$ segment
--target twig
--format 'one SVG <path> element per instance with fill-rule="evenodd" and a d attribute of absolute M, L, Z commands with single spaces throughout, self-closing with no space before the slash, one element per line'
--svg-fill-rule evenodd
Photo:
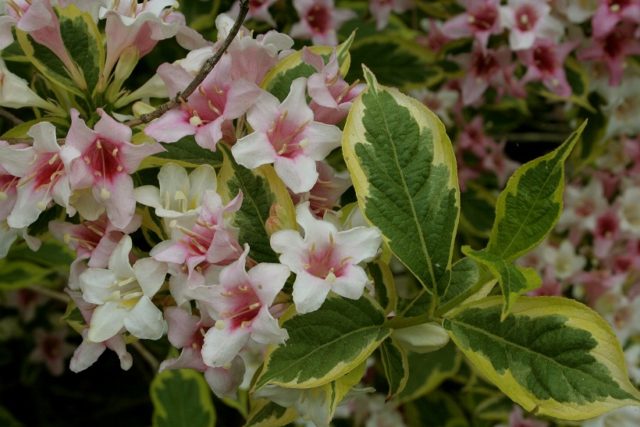
<path fill-rule="evenodd" d="M 131 345 L 146 361 L 150 366 L 154 372 L 158 372 L 157 371 L 159 367 L 159 363 L 155 356 L 148 350 L 138 341 L 134 341 Z"/>
<path fill-rule="evenodd" d="M 35 292 L 46 296 L 50 298 L 64 303 L 68 303 L 70 301 L 70 297 L 66 294 L 56 291 L 40 286 L 34 285 L 25 287 L 28 289 Z"/>
<path fill-rule="evenodd" d="M 9 111 L 4 109 L 5 108 L 0 108 L 0 117 L 7 119 L 9 121 L 15 126 L 22 124 L 24 121 L 16 116 L 14 114 Z"/>
<path fill-rule="evenodd" d="M 124 122 L 127 126 L 132 127 L 149 122 L 161 116 L 168 111 L 177 106 L 194 92 L 220 60 L 232 42 L 239 31 L 249 10 L 249 0 L 240 0 L 240 8 L 238 16 L 235 21 L 233 26 L 224 41 L 222 45 L 216 52 L 216 53 L 205 62 L 198 73 L 183 92 L 178 92 L 174 98 L 156 108 L 154 111 L 142 115 L 138 118 Z"/>

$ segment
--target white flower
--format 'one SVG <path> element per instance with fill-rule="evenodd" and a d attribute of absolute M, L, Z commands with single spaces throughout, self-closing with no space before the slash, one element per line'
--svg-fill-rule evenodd
<path fill-rule="evenodd" d="M 586 259 L 580 255 L 576 255 L 572 244 L 568 240 L 564 240 L 559 248 L 548 246 L 544 248 L 543 256 L 546 262 L 551 264 L 554 268 L 556 277 L 560 279 L 566 279 L 583 269 L 586 263 Z"/>
<path fill-rule="evenodd" d="M 166 325 L 161 312 L 153 303 L 151 299 L 163 284 L 167 270 L 167 266 L 150 258 L 139 259 L 132 268 L 128 259 L 132 244 L 130 236 L 124 236 L 117 245 L 109 260 L 108 269 L 90 268 L 80 275 L 79 279 L 84 301 L 98 305 L 92 316 L 88 336 L 89 341 L 103 342 L 119 333 L 123 327 L 133 335 L 143 339 L 158 339 L 165 333 Z"/>
<path fill-rule="evenodd" d="M 198 208 L 202 202 L 202 198 L 208 190 L 215 191 L 217 186 L 215 169 L 208 165 L 200 165 L 189 174 L 183 167 L 173 163 L 169 163 L 162 166 L 158 174 L 159 188 L 151 185 L 142 186 L 135 189 L 135 199 L 141 204 L 155 208 L 156 216 L 164 218 L 175 218 L 191 214 L 196 214 Z"/>
<path fill-rule="evenodd" d="M 619 212 L 621 220 L 621 224 L 620 225 L 622 230 L 630 232 L 637 236 L 640 235 L 640 188 L 634 187 L 628 187 L 623 193 L 619 199 L 620 203 L 620 207 Z"/>
<path fill-rule="evenodd" d="M 339 232 L 335 225 L 327 221 L 315 219 L 309 210 L 309 202 L 299 204 L 296 210 L 298 224 L 304 229 L 304 239 L 297 231 L 291 230 L 278 231 L 271 236 L 271 247 L 280 254 L 280 262 L 290 268 L 297 276 L 293 286 L 293 299 L 298 313 L 307 313 L 318 309 L 325 300 L 330 290 L 346 298 L 357 299 L 361 297 L 368 279 L 366 272 L 357 264 L 372 259 L 376 254 L 381 242 L 381 234 L 377 229 L 368 227 L 358 227 Z"/>

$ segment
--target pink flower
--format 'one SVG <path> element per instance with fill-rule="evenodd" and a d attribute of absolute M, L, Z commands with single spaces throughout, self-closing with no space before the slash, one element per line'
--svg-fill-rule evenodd
<path fill-rule="evenodd" d="M 303 60 L 314 67 L 317 72 L 308 77 L 307 84 L 307 90 L 312 100 L 310 106 L 314 113 L 314 117 L 316 121 L 329 124 L 336 124 L 342 121 L 346 117 L 353 100 L 365 87 L 363 84 L 356 84 L 349 85 L 343 78 L 340 73 L 338 61 L 334 50 L 326 66 L 322 57 L 313 53 L 308 48 L 303 48 Z"/>
<path fill-rule="evenodd" d="M 593 36 L 596 38 L 602 38 L 612 31 L 617 24 L 621 21 L 625 21 L 640 22 L 640 1 L 636 0 L 601 0 L 599 5 L 592 19 Z"/>
<path fill-rule="evenodd" d="M 143 158 L 165 150 L 157 143 L 135 145 L 131 143 L 131 129 L 116 121 L 103 111 L 97 110 L 101 117 L 92 130 L 87 127 L 77 111 L 72 110 L 72 122 L 61 155 L 70 171 L 71 186 L 75 189 L 91 188 L 96 205 L 106 208 L 108 219 L 117 227 L 123 229 L 131 222 L 135 211 L 135 199 L 133 191 L 133 181 L 130 174 L 134 173 Z M 83 215 L 92 220 L 98 215 Z"/>
<path fill-rule="evenodd" d="M 337 37 L 336 30 L 345 22 L 355 17 L 355 12 L 345 9 L 335 9 L 333 0 L 293 0 L 293 4 L 300 18 L 300 22 L 294 24 L 290 32 L 291 36 L 297 38 L 311 38 L 314 44 L 337 45 Z"/>
<path fill-rule="evenodd" d="M 612 248 L 618 237 L 620 230 L 620 221 L 616 212 L 614 209 L 608 209 L 598 216 L 596 220 L 596 224 L 594 232 L 594 255 L 601 259 L 607 258 Z"/>
<path fill-rule="evenodd" d="M 233 80 L 229 78 L 232 71 L 231 56 L 225 55 L 199 87 L 180 107 L 169 111 L 148 125 L 145 130 L 146 134 L 161 142 L 174 142 L 188 135 L 195 135 L 196 142 L 202 147 L 215 151 L 217 142 L 223 138 L 223 126 L 244 114 L 261 92 L 256 85 L 245 80 Z M 168 87 L 171 98 L 187 86 L 194 77 L 179 65 L 163 64 L 158 71 Z"/>
<path fill-rule="evenodd" d="M 83 338 L 82 342 L 76 349 L 70 362 L 70 371 L 77 373 L 82 371 L 93 365 L 107 348 L 115 352 L 120 360 L 120 367 L 124 370 L 129 370 L 133 362 L 132 356 L 126 350 L 126 345 L 121 333 L 101 342 L 93 342 L 88 339 L 89 327 L 85 327 L 81 333 Z M 96 305 L 88 303 L 83 300 L 80 292 L 67 289 L 67 292 L 75 303 L 79 310 L 85 322 L 90 324 Z"/>
<path fill-rule="evenodd" d="M 637 26 L 627 22 L 623 22 L 601 38 L 595 38 L 591 39 L 591 45 L 581 50 L 578 54 L 578 58 L 582 60 L 603 61 L 607 66 L 609 73 L 609 84 L 615 86 L 621 83 L 624 70 L 624 65 L 626 57 L 640 54 L 640 41 L 636 35 Z"/>
<path fill-rule="evenodd" d="M 0 221 L 6 220 L 10 214 L 15 204 L 17 197 L 17 187 L 20 177 L 11 173 L 1 165 L 4 163 L 1 159 L 0 161 Z M 9 145 L 6 141 L 0 141 L 0 156 L 4 156 L 11 149 Z M 20 148 L 25 148 L 25 145 L 12 145 L 13 149 Z M 32 156 L 27 152 L 23 151 L 26 155 L 26 159 L 28 162 Z"/>
<path fill-rule="evenodd" d="M 507 425 L 501 424 L 495 427 L 546 427 L 549 425 L 546 422 L 529 418 L 525 418 L 523 412 L 522 408 L 514 405 L 513 409 L 509 417 L 509 422 Z"/>
<path fill-rule="evenodd" d="M 186 311 L 178 307 L 168 307 L 164 312 L 168 322 L 168 330 L 167 337 L 173 346 L 181 350 L 179 357 L 165 360 L 161 364 L 159 370 L 189 368 L 203 372 L 206 380 L 216 395 L 220 397 L 232 394 L 242 382 L 245 370 L 243 359 L 237 356 L 231 361 L 229 368 L 208 366 L 203 362 L 202 351 L 205 334 L 216 322 L 207 316 L 202 318 L 190 314 Z"/>
<path fill-rule="evenodd" d="M 304 239 L 296 230 L 284 230 L 274 233 L 271 237 L 271 247 L 280 254 L 280 262 L 290 268 L 297 275 L 293 287 L 293 299 L 298 313 L 305 313 L 317 310 L 325 300 L 330 291 L 346 298 L 357 299 L 362 296 L 368 278 L 363 268 L 357 264 L 375 258 L 381 243 L 381 236 L 377 228 L 357 227 L 340 232 L 333 223 L 317 219 L 309 211 L 309 202 L 299 204 L 296 210 L 297 221 L 304 231 Z"/>
<path fill-rule="evenodd" d="M 69 55 L 62 39 L 59 20 L 49 0 L 10 0 L 6 2 L 6 15 L 0 18 L 0 50 L 4 48 L 13 42 L 11 27 L 15 25 L 18 29 L 28 33 L 38 43 L 50 49 L 58 57 L 73 76 L 78 84 L 82 78 L 78 75 L 77 67 Z"/>
<path fill-rule="evenodd" d="M 183 265 L 187 267 L 190 279 L 196 268 L 200 272 L 211 265 L 226 265 L 237 259 L 242 251 L 232 230 L 225 225 L 224 215 L 235 212 L 239 209 L 242 203 L 242 192 L 224 207 L 220 197 L 217 193 L 207 190 L 202 201 L 202 205 L 197 217 L 182 217 L 175 220 L 172 227 L 179 231 L 171 240 L 162 242 L 151 250 L 151 256 L 158 261 Z"/>
<path fill-rule="evenodd" d="M 459 59 L 467 70 L 461 88 L 463 101 L 464 105 L 469 105 L 479 100 L 486 90 L 491 86 L 495 87 L 501 95 L 508 88 L 508 84 L 507 76 L 513 73 L 513 68 L 510 63 L 511 59 L 511 53 L 508 48 L 502 47 L 497 50 L 487 49 L 476 43 L 470 55 L 461 55 Z"/>
<path fill-rule="evenodd" d="M 557 44 L 548 39 L 537 39 L 531 48 L 518 53 L 519 58 L 527 67 L 527 71 L 522 80 L 523 84 L 533 81 L 542 81 L 547 88 L 560 96 L 567 97 L 571 95 L 571 88 L 567 81 L 564 69 L 564 62 L 569 53 L 575 48 L 575 42 L 568 42 L 561 44 Z"/>
<path fill-rule="evenodd" d="M 184 16 L 172 9 L 179 4 L 174 0 L 145 0 L 141 5 L 135 0 L 121 0 L 114 3 L 113 9 L 101 8 L 100 13 L 101 18 L 106 18 L 107 52 L 105 66 L 105 77 L 109 74 L 125 49 L 130 46 L 136 47 L 141 58 L 152 50 L 159 41 L 178 35 L 177 41 L 187 49 L 192 49 L 205 46 L 207 42 L 195 31 L 186 26 Z"/>
<path fill-rule="evenodd" d="M 413 6 L 413 0 L 369 0 L 369 10 L 376 20 L 376 26 L 377 30 L 383 30 L 387 25 L 389 16 L 392 11 L 396 13 L 403 13 Z"/>
<path fill-rule="evenodd" d="M 311 190 L 307 193 L 291 196 L 296 204 L 302 201 L 309 201 L 311 212 L 316 216 L 322 218 L 327 210 L 331 210 L 338 205 L 341 196 L 351 185 L 351 179 L 345 174 L 337 174 L 335 170 L 327 163 L 322 160 L 316 163 L 316 168 L 319 174 L 318 180 Z"/>
<path fill-rule="evenodd" d="M 510 46 L 513 50 L 517 50 L 528 49 L 532 47 L 536 38 L 541 38 L 558 39 L 562 34 L 564 29 L 561 23 L 550 15 L 550 6 L 542 1 L 530 0 L 509 0 L 508 5 L 500 8 L 502 25 L 510 30 L 509 38 Z"/>
<path fill-rule="evenodd" d="M 17 192 L 14 207 L 7 218 L 8 226 L 19 229 L 27 226 L 34 222 L 38 217 L 49 205 L 52 200 L 67 209 L 67 213 L 71 215 L 75 214 L 75 209 L 69 205 L 69 199 L 71 192 L 67 170 L 61 157 L 61 149 L 57 142 L 55 126 L 47 122 L 41 122 L 31 127 L 27 134 L 34 139 L 32 147 L 21 147 L 8 146 L 0 147 L 0 165 L 12 175 L 20 177 L 17 187 Z M 11 191 L 8 186 L 6 191 Z"/>
<path fill-rule="evenodd" d="M 247 19 L 254 19 L 258 21 L 262 21 L 267 23 L 273 27 L 277 26 L 269 12 L 269 8 L 278 0 L 249 0 L 249 9 L 247 15 Z M 230 16 L 235 17 L 238 15 L 239 9 L 239 3 L 237 0 L 233 5 L 232 9 L 228 12 Z"/>
<path fill-rule="evenodd" d="M 65 329 L 61 329 L 54 331 L 46 331 L 42 329 L 36 329 L 34 332 L 35 344 L 36 346 L 29 356 L 29 360 L 33 362 L 43 362 L 51 374 L 55 376 L 60 376 L 64 371 L 64 360 L 73 352 L 73 347 L 68 343 L 65 340 L 67 334 Z"/>
<path fill-rule="evenodd" d="M 474 37 L 478 42 L 481 49 L 484 49 L 487 45 L 490 35 L 499 34 L 502 32 L 500 21 L 499 4 L 499 0 L 469 0 L 467 7 L 467 11 L 447 21 L 442 27 L 442 31 L 448 38 L 455 39 L 469 37 Z"/>
<path fill-rule="evenodd" d="M 341 143 L 341 131 L 335 126 L 313 121 L 313 113 L 307 104 L 305 94 L 306 79 L 298 78 L 292 82 L 290 92 L 282 103 L 270 93 L 264 92 L 247 114 L 247 121 L 255 131 L 239 140 L 232 148 L 233 156 L 239 164 L 251 169 L 256 168 L 264 164 L 274 163 L 276 173 L 293 192 L 298 193 L 309 191 L 316 183 L 318 176 L 315 165 L 316 161 L 322 160 Z"/>
<path fill-rule="evenodd" d="M 211 307 L 212 316 L 216 321 L 215 326 L 206 332 L 202 349 L 202 356 L 206 365 L 213 367 L 221 367 L 229 365 L 250 340 L 262 344 L 282 344 L 288 337 L 287 331 L 279 326 L 269 309 L 290 274 L 289 269 L 283 265 L 268 263 L 259 263 L 246 273 L 245 266 L 249 249 L 247 245 L 239 259 L 222 270 L 219 278 L 220 284 L 208 288 L 212 297 L 205 302 Z"/>

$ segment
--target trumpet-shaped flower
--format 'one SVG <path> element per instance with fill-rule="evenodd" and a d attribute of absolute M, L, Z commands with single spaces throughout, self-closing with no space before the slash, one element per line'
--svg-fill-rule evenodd
<path fill-rule="evenodd" d="M 544 38 L 556 40 L 561 36 L 564 29 L 561 23 L 550 15 L 551 9 L 549 5 L 540 1 L 528 0 L 509 0 L 508 6 L 503 6 L 500 8 L 502 25 L 510 30 L 509 39 L 511 49 L 516 50 L 528 49 L 532 47 L 536 38 Z"/>
<path fill-rule="evenodd" d="M 323 160 L 331 151 L 340 145 L 341 131 L 335 126 L 313 121 L 313 112 L 307 104 L 305 96 L 306 79 L 300 78 L 292 82 L 290 93 L 281 104 L 274 95 L 264 92 L 246 116 L 254 132 L 238 140 L 232 148 L 233 156 L 239 164 L 252 169 L 268 163 L 274 163 L 276 173 L 293 192 L 298 193 L 309 191 L 314 185 L 318 178 L 315 161 Z"/>
<path fill-rule="evenodd" d="M 621 21 L 625 21 L 640 22 L 640 0 L 602 0 L 596 10 L 592 20 L 593 36 L 597 38 L 602 38 L 612 31 L 617 24 Z"/>
<path fill-rule="evenodd" d="M 2 59 L 0 59 L 0 106 L 12 108 L 37 107 L 55 111 L 56 107 L 39 96 L 30 88 L 27 81 L 9 71 Z"/>
<path fill-rule="evenodd" d="M 392 11 L 396 13 L 402 13 L 411 8 L 414 4 L 413 0 L 369 0 L 369 10 L 376 20 L 376 30 L 383 30 L 387 25 L 389 16 Z"/>
<path fill-rule="evenodd" d="M 159 243 L 151 252 L 152 257 L 159 261 L 183 265 L 187 267 L 190 279 L 196 268 L 201 271 L 212 265 L 227 265 L 240 255 L 241 250 L 233 231 L 225 223 L 224 215 L 237 211 L 242 203 L 242 193 L 238 194 L 231 202 L 224 206 L 220 197 L 216 192 L 208 191 L 204 196 L 201 208 L 197 217 L 182 217 L 175 220 L 171 226 L 178 231 L 172 235 L 172 239 Z"/>
<path fill-rule="evenodd" d="M 311 38 L 315 44 L 328 45 L 337 45 L 337 37 L 336 30 L 345 22 L 357 16 L 352 10 L 335 8 L 333 0 L 294 0 L 293 4 L 301 20 L 293 26 L 290 33 L 295 38 Z"/>
<path fill-rule="evenodd" d="M 0 147 L 0 165 L 12 175 L 20 177 L 17 187 L 17 193 L 14 207 L 7 218 L 8 226 L 19 229 L 27 226 L 34 222 L 53 200 L 60 205 L 66 207 L 68 214 L 72 215 L 76 212 L 69 204 L 69 199 L 71 192 L 67 170 L 61 158 L 61 149 L 57 142 L 55 128 L 52 124 L 43 121 L 31 127 L 27 134 L 34 139 L 33 146 L 27 147 L 20 147 L 8 146 Z"/>
<path fill-rule="evenodd" d="M 145 130 L 146 134 L 161 142 L 174 142 L 188 135 L 195 135 L 196 142 L 202 147 L 215 151 L 217 142 L 223 137 L 223 125 L 230 121 L 239 117 L 246 112 L 260 92 L 259 88 L 255 84 L 242 79 L 234 80 L 230 79 L 232 68 L 231 56 L 225 55 L 194 93 L 178 108 L 169 111 L 148 125 Z M 170 96 L 173 96 L 186 87 L 194 77 L 179 65 L 163 64 L 158 71 L 168 87 Z"/>
<path fill-rule="evenodd" d="M 165 310 L 168 326 L 167 336 L 171 345 L 182 350 L 179 357 L 165 360 L 161 364 L 159 370 L 189 368 L 204 372 L 205 379 L 216 395 L 220 397 L 231 395 L 242 382 L 245 370 L 245 366 L 241 357 L 237 356 L 233 359 L 228 368 L 220 367 L 214 368 L 205 364 L 202 357 L 202 348 L 206 332 L 216 323 L 207 316 L 201 317 L 190 314 L 185 310 L 177 307 L 170 307 Z"/>
<path fill-rule="evenodd" d="M 206 302 L 211 308 L 211 315 L 216 320 L 215 325 L 206 332 L 202 349 L 203 360 L 209 367 L 227 367 L 250 340 L 263 344 L 281 344 L 288 338 L 287 331 L 279 326 L 269 309 L 290 274 L 290 270 L 282 264 L 262 263 L 255 266 L 247 272 L 245 266 L 249 249 L 246 245 L 245 250 L 238 260 L 221 270 L 219 278 L 220 284 L 208 288 L 212 296 Z"/>
<path fill-rule="evenodd" d="M 532 81 L 542 81 L 545 86 L 551 91 L 561 96 L 566 97 L 571 95 L 571 88 L 567 81 L 564 69 L 564 61 L 569 54 L 575 47 L 575 42 L 569 42 L 558 44 L 548 39 L 537 39 L 530 49 L 519 52 L 519 56 L 521 60 L 527 67 L 527 71 L 522 80 L 523 84 Z"/>
<path fill-rule="evenodd" d="M 280 256 L 280 262 L 290 268 L 297 275 L 293 288 L 293 299 L 298 313 L 305 313 L 317 310 L 325 300 L 330 291 L 347 298 L 354 299 L 360 298 L 368 281 L 365 270 L 357 264 L 372 259 L 376 255 L 381 243 L 381 234 L 377 229 L 368 227 L 357 227 L 340 232 L 333 223 L 317 219 L 310 213 L 308 201 L 299 205 L 296 210 L 298 224 L 304 229 L 304 239 L 297 231 L 291 230 L 278 231 L 271 236 L 271 246 Z"/>
<path fill-rule="evenodd" d="M 93 342 L 103 342 L 117 335 L 123 328 L 140 339 L 159 339 L 165 331 L 166 325 L 161 312 L 151 300 L 164 282 L 167 266 L 151 258 L 139 259 L 132 267 L 128 258 L 132 247 L 131 237 L 127 235 L 122 238 L 109 258 L 108 269 L 90 268 L 80 275 L 79 279 L 84 301 L 98 306 L 93 313 L 88 333 L 88 339 Z"/>
<path fill-rule="evenodd" d="M 135 210 L 135 202 L 132 177 L 128 174 L 133 173 L 144 158 L 164 150 L 158 143 L 134 145 L 130 142 L 132 129 L 116 121 L 103 111 L 99 110 L 101 118 L 96 124 L 93 130 L 88 128 L 77 112 L 73 109 L 71 126 L 66 139 L 66 143 L 61 153 L 65 163 L 70 169 L 70 179 L 73 189 L 91 189 L 95 201 L 105 208 L 110 221 L 118 228 L 125 228 L 132 220 Z"/>
<path fill-rule="evenodd" d="M 334 50 L 326 66 L 321 55 L 317 55 L 305 48 L 303 51 L 303 57 L 304 61 L 313 66 L 317 72 L 309 76 L 307 83 L 308 88 L 308 92 L 312 100 L 309 107 L 314 111 L 314 116 L 316 121 L 329 124 L 336 124 L 342 121 L 346 117 L 353 100 L 364 88 L 364 84 L 358 84 L 348 85 L 340 74 L 339 66 L 337 58 Z"/>
<path fill-rule="evenodd" d="M 215 169 L 208 165 L 200 165 L 188 174 L 184 168 L 174 163 L 169 163 L 162 166 L 158 174 L 159 188 L 151 185 L 142 186 L 135 189 L 136 200 L 140 203 L 154 208 L 157 216 L 164 218 L 175 218 L 186 215 L 197 214 L 197 209 L 202 205 L 202 199 L 208 190 L 215 192 L 217 186 Z"/>
<path fill-rule="evenodd" d="M 125 49 L 130 46 L 136 46 L 140 57 L 150 52 L 159 41 L 176 36 L 177 41 L 187 49 L 192 49 L 205 46 L 207 42 L 196 31 L 186 27 L 183 15 L 173 10 L 179 3 L 175 0 L 149 0 L 139 4 L 137 0 L 115 0 L 110 7 L 104 7 L 100 9 L 100 17 L 106 19 L 107 50 L 105 72 L 109 73 Z"/>
<path fill-rule="evenodd" d="M 486 48 L 490 35 L 502 33 L 500 21 L 499 0 L 469 0 L 466 12 L 456 16 L 449 20 L 443 25 L 442 30 L 449 38 L 454 39 L 469 37 L 473 37 L 478 41 L 481 48 Z"/>

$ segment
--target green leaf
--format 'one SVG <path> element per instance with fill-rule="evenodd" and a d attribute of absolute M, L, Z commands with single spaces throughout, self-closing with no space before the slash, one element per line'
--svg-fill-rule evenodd
<path fill-rule="evenodd" d="M 222 156 L 220 151 L 215 152 L 201 147 L 196 143 L 193 136 L 187 136 L 174 143 L 162 144 L 166 151 L 144 159 L 138 170 L 160 167 L 168 162 L 176 163 L 184 167 L 196 167 L 202 164 L 207 164 L 218 168 L 222 163 Z M 139 143 L 144 141 L 135 141 Z"/>
<path fill-rule="evenodd" d="M 501 297 L 491 297 L 482 301 L 471 304 L 451 313 L 444 323 L 452 338 L 473 366 L 486 378 L 527 411 L 566 420 L 582 420 L 598 416 L 608 411 L 627 405 L 638 405 L 640 394 L 628 381 L 624 356 L 616 337 L 607 322 L 589 308 L 573 300 L 555 297 L 522 297 L 513 305 L 511 314 L 501 321 Z"/>
<path fill-rule="evenodd" d="M 294 421 L 298 416 L 296 412 L 293 408 L 286 408 L 268 400 L 258 400 L 252 408 L 244 427 L 279 427 L 284 426 Z"/>
<path fill-rule="evenodd" d="M 407 356 L 408 366 L 408 380 L 404 388 L 397 397 L 398 402 L 408 402 L 433 391 L 445 380 L 451 377 L 457 373 L 461 363 L 461 357 L 454 344 L 450 341 L 446 346 L 434 352 L 419 354 L 421 353 L 408 352 Z"/>
<path fill-rule="evenodd" d="M 21 427 L 23 424 L 16 419 L 4 406 L 0 406 L 0 425 L 4 427 Z"/>
<path fill-rule="evenodd" d="M 351 50 L 352 63 L 357 64 L 365 64 L 377 77 L 381 84 L 404 88 L 431 86 L 438 83 L 443 77 L 443 72 L 435 63 L 434 56 L 422 46 L 397 34 L 377 35 L 361 39 L 355 42 Z M 347 81 L 353 81 L 364 78 L 364 74 L 358 66 L 352 68 L 347 77 Z"/>
<path fill-rule="evenodd" d="M 289 93 L 292 81 L 300 77 L 308 77 L 317 72 L 315 68 L 303 61 L 302 51 L 300 50 L 287 56 L 278 62 L 262 80 L 261 87 L 276 96 L 280 101 L 284 100 Z M 349 49 L 353 41 L 355 35 L 353 33 L 348 39 L 337 47 L 323 46 L 316 46 L 306 47 L 314 54 L 322 55 L 326 63 L 335 48 L 340 70 L 341 75 L 346 75 L 349 69 L 350 63 L 350 58 Z"/>
<path fill-rule="evenodd" d="M 259 262 L 278 262 L 278 258 L 270 245 L 270 234 L 278 225 L 296 229 L 293 203 L 284 185 L 274 172 L 272 167 L 268 165 L 252 171 L 236 163 L 226 147 L 222 148 L 224 154 L 223 166 L 219 174 L 220 188 L 223 198 L 230 199 L 240 192 L 244 195 L 241 207 L 234 217 L 234 223 L 239 230 L 239 240 L 241 244 L 248 243 L 250 247 L 250 257 Z M 270 228 L 274 220 L 280 221 Z M 273 212 L 276 218 L 271 218 Z"/>
<path fill-rule="evenodd" d="M 39 285 L 44 281 L 46 277 L 51 271 L 30 262 L 20 261 L 9 261 L 4 259 L 0 261 L 0 290 L 14 290 L 30 286 Z"/>
<path fill-rule="evenodd" d="M 216 416 L 210 390 L 201 373 L 187 369 L 166 370 L 158 374 L 151 383 L 150 390 L 151 399 L 153 404 L 153 427 L 211 427 L 215 426 Z"/>
<path fill-rule="evenodd" d="M 61 35 L 65 46 L 71 57 L 80 68 L 87 86 L 88 92 L 92 93 L 98 82 L 105 61 L 104 42 L 103 37 L 97 27 L 91 15 L 78 9 L 75 5 L 71 4 L 63 9 L 58 9 Z"/>
<path fill-rule="evenodd" d="M 81 97 L 83 96 L 82 91 L 77 88 L 73 80 L 69 78 L 69 72 L 64 65 L 53 52 L 46 47 L 36 42 L 26 33 L 16 29 L 16 39 L 25 55 L 36 68 L 49 82 L 54 84 L 60 88 Z"/>
<path fill-rule="evenodd" d="M 487 248 L 490 253 L 507 260 L 514 260 L 537 246 L 554 227 L 562 210 L 564 183 L 564 163 L 579 139 L 586 125 L 586 121 L 560 146 L 555 150 L 522 166 L 512 175 L 497 201 L 496 216 Z"/>
<path fill-rule="evenodd" d="M 365 77 L 369 86 L 353 104 L 344 129 L 342 145 L 346 163 L 353 180 L 360 207 L 368 221 L 379 228 L 392 252 L 416 277 L 426 289 L 435 290 L 436 285 L 450 267 L 454 240 L 459 214 L 459 191 L 455 159 L 450 141 L 442 123 L 426 106 L 394 89 L 379 85 L 369 70 L 365 69 Z"/>
<path fill-rule="evenodd" d="M 520 295 L 537 288 L 541 285 L 541 279 L 536 271 L 531 268 L 518 266 L 492 254 L 488 250 L 474 251 L 467 246 L 463 246 L 461 251 L 483 265 L 497 278 L 501 288 L 504 300 L 503 311 L 503 317 L 507 315 L 512 305 Z"/>
<path fill-rule="evenodd" d="M 440 305 L 449 303 L 453 300 L 465 296 L 470 289 L 480 280 L 480 272 L 476 263 L 472 260 L 468 258 L 464 258 L 454 263 L 450 272 L 449 281 L 440 281 L 438 292 L 440 296 Z"/>
<path fill-rule="evenodd" d="M 391 337 L 383 342 L 380 348 L 381 361 L 383 366 L 384 373 L 388 383 L 389 389 L 387 399 L 391 398 L 401 392 L 407 384 L 409 369 L 407 357 L 405 352 Z"/>
<path fill-rule="evenodd" d="M 466 418 L 463 411 L 452 397 L 443 392 L 435 392 L 405 406 L 406 414 L 406 419 L 409 427 L 421 427 L 425 426 L 434 427 L 468 427 L 469 423 Z"/>
<path fill-rule="evenodd" d="M 376 261 L 368 264 L 368 269 L 374 284 L 376 299 L 384 308 L 387 314 L 396 310 L 397 296 L 393 274 L 388 264 L 381 260 Z"/>
<path fill-rule="evenodd" d="M 356 300 L 352 300 L 336 297 L 328 299 L 317 311 L 296 316 L 284 322 L 282 327 L 288 330 L 289 338 L 285 344 L 277 347 L 268 354 L 262 371 L 256 382 L 256 390 L 268 383 L 290 388 L 310 388 L 323 385 L 343 376 L 357 367 L 371 354 L 390 333 L 390 329 L 384 326 L 385 316 L 381 308 L 366 296 Z"/>
<path fill-rule="evenodd" d="M 64 245 L 54 240 L 44 241 L 37 251 L 33 251 L 25 244 L 14 245 L 6 256 L 7 260 L 13 262 L 20 261 L 24 261 L 40 265 L 41 266 L 51 268 L 66 273 L 68 272 L 68 267 L 73 261 L 75 257 L 65 244 Z"/>

